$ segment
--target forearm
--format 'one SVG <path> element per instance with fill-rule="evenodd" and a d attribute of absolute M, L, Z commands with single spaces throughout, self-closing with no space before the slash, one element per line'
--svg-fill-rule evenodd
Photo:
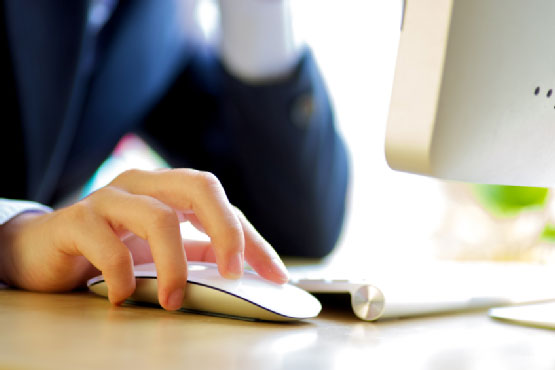
<path fill-rule="evenodd" d="M 307 52 L 295 72 L 286 82 L 265 85 L 249 86 L 229 76 L 226 85 L 234 99 L 228 101 L 227 111 L 237 139 L 234 147 L 243 176 L 243 192 L 248 195 L 248 202 L 241 206 L 255 225 L 280 253 L 287 255 L 323 256 L 332 250 L 339 235 L 344 217 L 349 165 L 345 146 L 335 129 L 333 112 L 327 91 L 312 56 Z"/>
<path fill-rule="evenodd" d="M 292 44 L 291 24 L 283 21 L 263 22 L 257 17 L 260 13 L 248 13 L 245 4 L 275 7 L 272 14 L 283 14 L 288 2 L 279 0 L 221 0 L 223 28 L 220 59 L 216 60 L 211 53 L 200 52 L 193 55 L 186 70 L 162 102 L 145 122 L 142 133 L 147 140 L 163 153 L 173 166 L 189 166 L 215 173 L 222 182 L 231 200 L 245 212 L 255 225 L 280 253 L 290 255 L 323 256 L 334 247 L 342 226 L 348 177 L 348 163 L 346 149 L 336 130 L 330 101 L 320 74 L 311 54 L 307 48 L 298 49 L 278 46 Z M 279 68 L 254 68 L 273 60 L 284 60 Z M 282 39 L 271 43 L 265 30 L 280 31 Z M 271 55 L 277 50 L 294 50 L 286 59 Z M 239 20 L 245 24 L 235 29 L 230 24 L 239 24 Z M 240 10 L 246 13 L 239 17 Z"/>

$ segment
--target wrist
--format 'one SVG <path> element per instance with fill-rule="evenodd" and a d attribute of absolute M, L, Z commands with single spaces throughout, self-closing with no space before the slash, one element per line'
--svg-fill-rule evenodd
<path fill-rule="evenodd" d="M 10 286 L 19 286 L 17 279 L 18 273 L 17 273 L 19 262 L 17 247 L 21 243 L 20 241 L 24 232 L 25 226 L 34 219 L 44 214 L 46 212 L 36 211 L 27 211 L 19 214 L 8 221 L 0 225 L 0 281 Z"/>

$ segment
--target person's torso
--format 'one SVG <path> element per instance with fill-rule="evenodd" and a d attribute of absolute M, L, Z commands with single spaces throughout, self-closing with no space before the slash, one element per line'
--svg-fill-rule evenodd
<path fill-rule="evenodd" d="M 157 101 L 185 61 L 185 39 L 179 21 L 178 1 L 161 1 L 137 0 L 118 4 L 100 27 L 95 29 L 93 23 L 103 11 L 94 9 L 94 5 L 111 5 L 111 0 L 73 1 L 69 7 L 65 1 L 38 2 L 30 0 L 5 0 L 1 31 L 6 31 L 1 40 L 2 59 L 10 61 L 12 68 L 5 68 L 3 89 L 10 98 L 2 130 L 4 138 L 0 153 L 8 179 L 0 185 L 0 196 L 24 198 L 50 203 L 56 191 L 69 189 L 83 182 L 108 154 L 122 134 L 131 130 Z"/>

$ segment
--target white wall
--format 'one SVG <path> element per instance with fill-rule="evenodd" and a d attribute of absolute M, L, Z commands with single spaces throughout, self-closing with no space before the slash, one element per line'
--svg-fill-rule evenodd
<path fill-rule="evenodd" d="M 401 0 L 292 0 L 296 29 L 312 47 L 326 79 L 335 104 L 339 127 L 349 147 L 353 168 L 349 215 L 336 257 L 349 259 L 354 255 L 373 260 L 393 258 L 411 259 L 429 256 L 433 251 L 431 239 L 442 218 L 444 206 L 444 198 L 441 184 L 435 180 L 413 175 L 398 173 L 389 169 L 385 161 L 384 150 L 384 137 L 401 23 Z"/>

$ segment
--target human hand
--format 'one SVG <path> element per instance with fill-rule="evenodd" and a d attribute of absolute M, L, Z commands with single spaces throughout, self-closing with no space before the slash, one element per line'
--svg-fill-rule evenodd
<path fill-rule="evenodd" d="M 124 172 L 110 184 L 71 206 L 47 214 L 23 213 L 0 227 L 0 277 L 8 284 L 29 290 L 51 292 L 71 290 L 85 285 L 87 279 L 101 272 L 105 277 L 111 303 L 120 304 L 136 290 L 132 265 L 154 261 L 158 276 L 158 299 L 163 308 L 173 310 L 181 307 L 187 276 L 187 259 L 215 261 L 222 276 L 229 278 L 239 278 L 242 274 L 244 259 L 264 278 L 279 283 L 287 282 L 287 273 L 277 254 L 238 210 L 230 205 L 222 187 L 216 177 L 208 173 L 187 169 L 151 171 L 133 170 Z M 209 236 L 210 242 L 184 242 L 181 238 L 179 221 L 189 220 Z"/>

